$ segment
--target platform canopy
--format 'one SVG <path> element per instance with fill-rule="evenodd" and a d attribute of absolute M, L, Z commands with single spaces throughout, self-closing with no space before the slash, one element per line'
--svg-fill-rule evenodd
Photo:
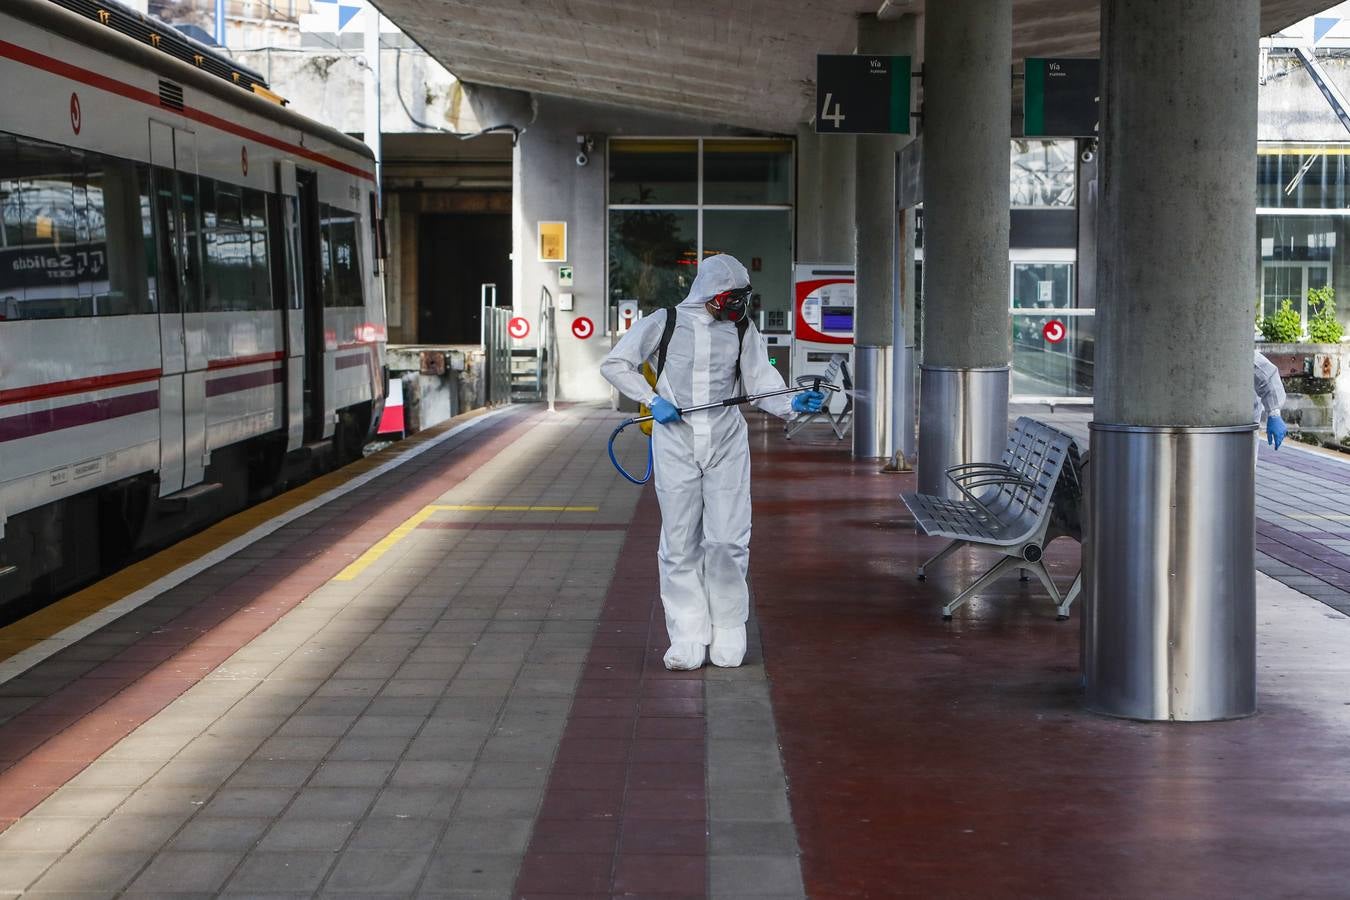
<path fill-rule="evenodd" d="M 787 133 L 811 117 L 816 54 L 854 51 L 857 15 L 876 12 L 884 18 L 923 10 L 924 0 L 507 0 L 487 4 L 478 0 L 375 0 L 382 12 L 463 81 L 692 117 L 742 127 Z M 1098 49 L 1099 3 L 1095 0 L 1014 0 L 1014 57 L 1094 55 Z M 1268 34 L 1325 9 L 1329 0 L 1263 0 L 1262 32 Z"/>

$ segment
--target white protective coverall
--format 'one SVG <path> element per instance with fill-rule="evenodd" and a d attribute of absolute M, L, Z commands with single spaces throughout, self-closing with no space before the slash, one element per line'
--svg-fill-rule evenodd
<path fill-rule="evenodd" d="M 1254 368 L 1254 420 L 1260 425 L 1267 416 L 1280 414 L 1281 409 L 1286 400 L 1286 394 L 1277 367 L 1263 356 L 1259 351 L 1255 351 Z M 1259 434 L 1257 439 L 1264 439 Z"/>
<path fill-rule="evenodd" d="M 660 589 L 671 646 L 665 661 L 670 668 L 698 668 L 710 643 L 712 662 L 725 666 L 739 665 L 744 657 L 748 599 L 747 577 L 751 531 L 750 465 L 746 422 L 738 407 L 685 413 L 679 421 L 653 426 L 654 479 L 663 519 L 659 553 Z M 739 335 L 734 323 L 716 320 L 706 311 L 704 303 L 716 294 L 750 284 L 746 268 L 732 256 L 718 254 L 704 259 L 686 299 L 675 309 L 643 316 L 619 341 L 601 365 L 602 375 L 624 395 L 647 405 L 657 394 L 681 409 L 741 395 L 783 390 L 785 382 L 769 360 L 765 341 L 752 322 L 745 333 L 740 365 L 743 389 L 735 383 Z M 667 314 L 675 313 L 677 323 L 655 392 L 639 371 L 646 360 L 654 366 Z M 756 402 L 760 409 L 787 420 L 794 418 L 790 393 Z"/>

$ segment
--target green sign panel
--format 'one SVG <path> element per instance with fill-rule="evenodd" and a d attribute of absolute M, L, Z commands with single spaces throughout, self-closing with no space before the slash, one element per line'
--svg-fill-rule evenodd
<path fill-rule="evenodd" d="M 907 134 L 910 130 L 910 96 L 911 60 L 903 56 L 846 55 L 817 55 L 815 131 L 822 134 Z"/>
<path fill-rule="evenodd" d="M 1024 101 L 1024 135 L 1028 137 L 1095 137 L 1098 126 L 1099 60 L 1080 58 L 1051 59 L 1043 58 L 1027 58 L 1025 62 Z"/>

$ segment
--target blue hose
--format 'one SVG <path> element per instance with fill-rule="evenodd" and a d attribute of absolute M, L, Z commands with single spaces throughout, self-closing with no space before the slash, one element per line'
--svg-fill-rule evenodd
<path fill-rule="evenodd" d="M 620 423 L 612 433 L 608 443 L 608 452 L 610 460 L 620 475 L 630 482 L 636 485 L 646 484 L 651 478 L 653 471 L 653 451 L 650 439 L 648 445 L 648 459 L 646 473 L 639 479 L 630 474 L 619 462 L 615 456 L 614 447 L 615 440 L 626 427 L 635 424 L 635 420 L 629 419 Z"/>

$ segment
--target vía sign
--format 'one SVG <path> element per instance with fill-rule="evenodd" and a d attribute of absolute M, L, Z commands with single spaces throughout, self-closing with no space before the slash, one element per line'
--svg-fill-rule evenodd
<path fill-rule="evenodd" d="M 1024 99 L 1024 123 L 1023 132 L 1026 137 L 1093 137 L 1097 135 L 1099 114 L 1098 109 L 1100 60 L 1087 58 L 1027 58 L 1025 62 Z"/>
<path fill-rule="evenodd" d="M 815 126 L 816 133 L 865 134 L 908 134 L 910 129 L 910 93 L 911 59 L 903 56 L 849 55 L 817 55 Z"/>

